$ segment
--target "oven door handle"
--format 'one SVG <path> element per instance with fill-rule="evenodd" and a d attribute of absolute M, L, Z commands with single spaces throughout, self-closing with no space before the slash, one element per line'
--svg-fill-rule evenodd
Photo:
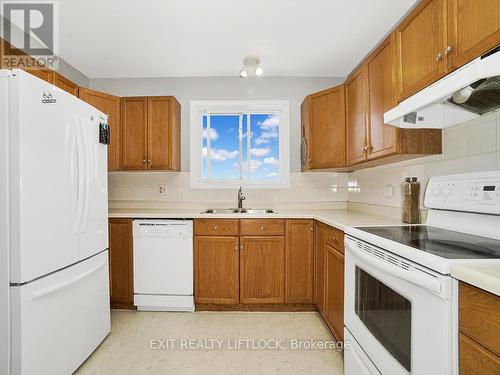
<path fill-rule="evenodd" d="M 410 282 L 437 294 L 440 294 L 441 290 L 441 282 L 435 277 L 431 275 L 420 274 L 415 272 L 406 271 L 390 263 L 364 253 L 363 251 L 356 248 L 350 240 L 347 243 L 348 248 L 358 257 L 372 266 L 382 271 L 399 278 Z"/>

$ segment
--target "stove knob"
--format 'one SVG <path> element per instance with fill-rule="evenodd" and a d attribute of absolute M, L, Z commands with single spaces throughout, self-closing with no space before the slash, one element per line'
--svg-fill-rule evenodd
<path fill-rule="evenodd" d="M 432 193 L 435 197 L 439 196 L 440 192 L 440 190 L 438 186 L 437 186 L 432 189 Z"/>

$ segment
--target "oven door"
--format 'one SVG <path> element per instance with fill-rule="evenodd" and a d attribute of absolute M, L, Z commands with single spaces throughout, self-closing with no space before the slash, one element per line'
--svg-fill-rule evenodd
<path fill-rule="evenodd" d="M 347 236 L 346 241 L 345 274 L 345 325 L 380 372 L 393 375 L 406 374 L 452 374 L 452 339 L 451 278 L 436 273 L 388 252 Z"/>

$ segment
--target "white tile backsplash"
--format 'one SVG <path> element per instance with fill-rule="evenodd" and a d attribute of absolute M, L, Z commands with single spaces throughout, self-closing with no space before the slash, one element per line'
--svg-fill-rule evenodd
<path fill-rule="evenodd" d="M 355 209 L 366 209 L 370 204 L 374 207 L 378 206 L 380 211 L 383 207 L 401 207 L 401 184 L 405 176 L 416 176 L 421 182 L 421 206 L 423 202 L 423 194 L 429 177 L 433 176 L 496 169 L 500 169 L 500 110 L 468 122 L 452 127 L 443 130 L 443 155 L 434 155 L 402 162 L 356 171 L 349 174 L 348 182 L 349 186 L 348 198 L 349 206 Z M 390 198 L 384 195 L 384 186 L 394 186 L 394 195 Z"/>
<path fill-rule="evenodd" d="M 157 202 L 159 206 L 182 206 L 186 208 L 197 207 L 210 204 L 219 207 L 231 207 L 236 205 L 236 189 L 190 189 L 190 172 L 165 173 L 157 172 L 118 172 L 109 174 L 109 193 L 110 207 L 115 207 L 122 202 L 146 202 L 150 203 Z M 246 196 L 245 206 L 263 207 L 262 206 L 274 208 L 281 207 L 297 208 L 313 204 L 316 208 L 327 207 L 340 207 L 346 204 L 348 196 L 347 187 L 348 173 L 328 173 L 320 172 L 318 173 L 291 173 L 290 189 L 243 189 Z M 159 185 L 167 186 L 167 195 L 159 196 Z"/>

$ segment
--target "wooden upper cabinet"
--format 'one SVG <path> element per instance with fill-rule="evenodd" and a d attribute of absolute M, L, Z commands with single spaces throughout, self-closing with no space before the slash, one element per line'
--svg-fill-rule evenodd
<path fill-rule="evenodd" d="M 330 168 L 345 166 L 345 101 L 344 86 L 342 85 L 313 94 L 307 97 L 302 104 L 302 132 L 303 140 L 306 144 L 306 153 L 303 157 L 302 170 Z"/>
<path fill-rule="evenodd" d="M 395 154 L 398 150 L 397 145 L 398 128 L 393 126 L 385 125 L 383 117 L 384 113 L 397 105 L 396 95 L 395 52 L 395 35 L 391 34 L 368 59 L 366 63 L 368 78 L 369 95 L 368 102 L 368 158 L 371 159 Z"/>
<path fill-rule="evenodd" d="M 132 219 L 109 219 L 109 261 L 110 283 L 110 289 L 111 307 L 116 308 L 133 308 L 134 304 L 133 299 L 134 288 L 133 283 L 133 257 L 132 234 Z"/>
<path fill-rule="evenodd" d="M 239 239 L 235 236 L 195 236 L 194 240 L 195 264 L 194 270 L 195 274 L 195 303 L 221 304 L 237 304 L 239 301 Z"/>
<path fill-rule="evenodd" d="M 148 115 L 148 129 L 147 133 L 148 151 L 148 160 L 147 158 L 148 169 L 159 170 L 180 170 L 180 105 L 174 97 L 168 96 L 163 96 L 159 97 L 147 97 Z"/>
<path fill-rule="evenodd" d="M 56 72 L 52 72 L 52 83 L 56 86 L 71 94 L 78 97 L 78 93 L 79 89 L 78 85 L 62 75 Z"/>
<path fill-rule="evenodd" d="M 174 96 L 162 96 L 160 97 L 126 97 L 122 98 L 121 114 L 122 118 L 122 170 L 141 170 L 145 169 L 156 170 L 180 170 L 180 105 Z"/>
<path fill-rule="evenodd" d="M 445 0 L 423 0 L 409 16 L 397 27 L 396 32 L 397 59 L 399 63 L 399 78 L 398 100 L 402 100 L 419 91 L 446 74 L 447 66 L 447 57 L 444 51 L 447 45 L 446 36 L 446 17 Z"/>
<path fill-rule="evenodd" d="M 147 141 L 146 137 L 147 131 L 147 97 L 124 97 L 121 101 L 122 143 L 122 168 L 126 170 L 142 170 L 147 169 Z"/>
<path fill-rule="evenodd" d="M 110 142 L 108 146 L 108 170 L 113 171 L 121 169 L 121 137 L 120 106 L 120 98 L 112 95 L 89 89 L 80 87 L 78 94 L 79 98 L 88 103 L 99 110 L 108 115 L 108 124 L 110 128 Z"/>
<path fill-rule="evenodd" d="M 500 1 L 496 0 L 448 0 L 448 43 L 444 52 L 448 54 L 448 68 L 451 69 L 457 68 L 500 44 Z"/>
<path fill-rule="evenodd" d="M 325 306 L 325 319 L 329 327 L 337 340 L 342 341 L 343 339 L 344 321 L 344 258 L 343 254 L 326 244 L 325 251 L 325 287 L 326 291 Z"/>
<path fill-rule="evenodd" d="M 306 220 L 295 219 L 286 221 L 286 303 L 313 303 L 314 247 L 314 235 L 313 220 Z"/>
<path fill-rule="evenodd" d="M 346 109 L 347 143 L 347 165 L 357 164 L 366 160 L 368 147 L 367 144 L 367 113 L 368 85 L 367 74 L 364 66 L 352 75 L 346 83 Z"/>
<path fill-rule="evenodd" d="M 278 303 L 285 303 L 285 249 L 283 236 L 244 236 L 240 238 L 240 303 L 245 304 Z"/>

